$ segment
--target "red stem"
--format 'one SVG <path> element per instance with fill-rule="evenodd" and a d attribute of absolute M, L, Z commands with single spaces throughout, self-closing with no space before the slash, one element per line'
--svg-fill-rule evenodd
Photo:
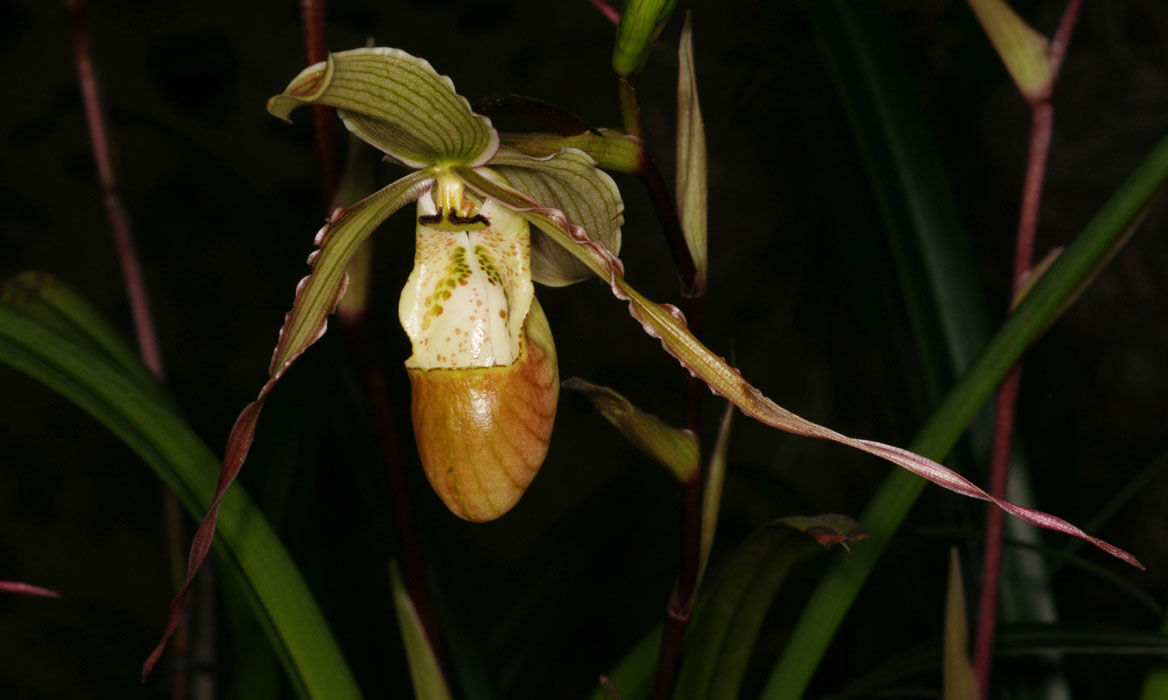
<path fill-rule="evenodd" d="M 332 108 L 322 105 L 313 105 L 312 110 L 313 127 L 321 182 L 321 191 L 326 213 L 334 207 L 335 188 L 338 181 L 338 152 L 332 112 Z M 328 54 L 325 17 L 326 4 L 325 0 L 302 0 L 301 7 L 307 60 L 310 65 L 326 60 Z"/>
<path fill-rule="evenodd" d="M 694 607 L 701 548 L 702 513 L 705 472 L 699 460 L 699 468 L 689 483 L 685 484 L 683 498 L 683 529 L 679 575 L 666 610 L 652 698 L 656 700 L 666 700 L 671 694 L 680 661 L 682 643 Z M 697 284 L 697 270 L 685 240 L 675 204 L 647 147 L 642 144 L 638 173 L 649 194 L 679 276 L 682 298 L 682 308 L 691 332 L 701 340 L 706 288 Z M 683 412 L 683 425 L 696 435 L 700 435 L 702 398 L 706 395 L 706 384 L 692 376 L 687 376 Z M 643 138 L 643 128 L 635 83 L 624 79 L 620 80 L 622 115 L 626 132 Z"/>
<path fill-rule="evenodd" d="M 112 165 L 108 135 L 101 107 L 101 101 L 82 18 L 80 0 L 70 0 L 66 5 L 71 38 L 77 65 L 79 84 L 103 200 L 122 271 L 141 357 L 144 363 L 156 377 L 161 379 L 164 375 L 162 359 L 146 292 L 143 275 L 136 250 L 127 213 L 120 196 Z"/>
<path fill-rule="evenodd" d="M 1048 156 L 1053 129 L 1053 82 L 1059 71 L 1081 9 L 1081 0 L 1070 0 L 1050 47 L 1049 55 L 1052 71 L 1052 84 L 1045 96 L 1031 102 L 1030 141 L 1017 234 L 1010 305 L 1012 309 L 1032 267 L 1034 245 Z M 974 667 L 980 698 L 987 698 L 991 674 L 1000 587 L 1004 521 L 1004 512 L 992 507 L 987 513 L 981 594 L 979 600 L 977 633 L 974 646 Z M 1002 382 L 995 398 L 995 421 L 991 458 L 990 495 L 1004 499 L 1008 481 L 1015 408 L 1019 391 L 1022 368 L 1021 359 Z"/>
<path fill-rule="evenodd" d="M 112 162 L 110 142 L 81 9 L 81 0 L 66 0 L 66 9 L 71 41 L 77 66 L 79 86 L 101 192 L 129 303 L 140 357 L 153 376 L 162 381 L 165 376 L 164 367 L 139 257 L 137 253 L 128 214 L 121 198 Z M 185 700 L 189 695 L 191 680 L 189 659 L 192 653 L 190 628 L 185 619 L 176 630 L 174 638 L 175 663 L 170 695 L 175 700 Z M 172 568 L 178 572 L 174 580 L 176 589 L 182 585 L 182 535 L 181 508 L 174 494 L 163 486 L 164 523 L 169 534 Z M 206 628 L 211 624 L 213 599 L 203 594 L 198 607 L 200 620 Z M 210 658 L 214 657 L 213 639 L 204 635 L 198 654 Z M 200 687 L 208 689 L 209 678 L 202 678 Z M 210 696 L 204 691 L 199 697 Z"/>
<path fill-rule="evenodd" d="M 1051 66 L 1052 79 L 1057 76 L 1061 68 L 1063 60 L 1070 43 L 1082 6 L 1082 0 L 1070 0 L 1049 47 L 1049 58 Z"/>
<path fill-rule="evenodd" d="M 366 313 L 361 312 L 338 312 L 339 324 L 346 338 L 350 355 L 361 374 L 366 400 L 386 468 L 389 495 L 398 536 L 405 585 L 440 665 L 442 657 L 432 599 L 426 579 L 422 553 L 414 526 L 393 412 L 382 369 L 371 350 Z M 313 110 L 313 123 L 322 191 L 325 202 L 326 215 L 334 207 L 349 202 L 335 202 L 338 167 L 338 152 L 333 125 L 332 107 L 314 105 Z M 310 64 L 325 60 L 327 56 L 325 0 L 302 0 L 302 15 L 307 57 Z"/>
<path fill-rule="evenodd" d="M 386 468 L 391 506 L 398 536 L 405 585 L 440 666 L 444 667 L 433 604 L 426 578 L 422 554 L 413 521 L 404 469 L 401 460 L 392 407 L 381 367 L 373 358 L 366 317 L 363 312 L 359 314 L 339 314 L 340 326 L 346 338 L 351 356 L 361 372 L 366 399 Z"/>

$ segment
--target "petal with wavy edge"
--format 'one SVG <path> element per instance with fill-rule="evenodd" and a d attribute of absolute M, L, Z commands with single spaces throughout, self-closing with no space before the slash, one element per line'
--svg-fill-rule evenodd
<path fill-rule="evenodd" d="M 256 400 L 246 406 L 238 417 L 229 437 L 215 494 L 195 534 L 189 555 L 186 580 L 172 601 L 168 611 L 168 619 L 163 635 L 142 667 L 143 679 L 152 670 L 181 619 L 189 586 L 209 551 L 215 532 L 219 502 L 240 471 L 252 444 L 256 422 L 268 394 L 296 358 L 325 332 L 327 319 L 344 293 L 347 264 L 358 247 L 383 220 L 407 203 L 418 198 L 432 181 L 433 175 L 426 171 L 413 173 L 349 207 L 336 209 L 314 240 L 319 248 L 308 257 L 313 272 L 298 284 L 293 308 L 286 316 L 269 368 L 269 379 L 262 387 Z"/>
<path fill-rule="evenodd" d="M 473 113 L 466 99 L 458 95 L 451 80 L 438 74 L 428 62 L 397 49 L 375 46 L 330 54 L 327 60 L 309 67 L 296 76 L 282 94 L 268 100 L 268 111 L 285 121 L 297 106 L 316 104 L 336 107 L 348 128 L 364 140 L 408 167 L 421 168 L 432 165 L 454 165 L 479 166 L 489 161 L 498 148 L 499 138 L 489 119 Z"/>
<path fill-rule="evenodd" d="M 519 192 L 485 179 L 469 169 L 458 169 L 469 188 L 518 210 L 551 238 L 584 263 L 600 278 L 608 281 L 613 294 L 629 303 L 631 312 L 648 334 L 661 340 L 663 347 L 694 375 L 706 382 L 713 392 L 731 401 L 745 414 L 763 423 L 788 432 L 838 442 L 880 457 L 954 492 L 993 503 L 1007 512 L 1035 525 L 1075 536 L 1136 567 L 1144 568 L 1134 556 L 1102 540 L 1092 537 L 1060 518 L 995 498 L 943 465 L 906 450 L 877 442 L 852 438 L 805 419 L 779 406 L 742 378 L 741 373 L 703 345 L 690 333 L 681 312 L 673 306 L 654 303 L 641 295 L 625 281 L 623 266 L 619 258 L 600 243 L 591 239 L 582 227 L 570 223 L 561 211 L 542 205 Z"/>
<path fill-rule="evenodd" d="M 568 148 L 553 155 L 542 158 L 502 150 L 490 164 L 517 190 L 532 200 L 545 203 L 563 212 L 569 220 L 582 226 L 609 250 L 619 253 L 623 218 L 623 201 L 613 179 L 596 167 L 596 162 L 585 153 L 573 148 Z M 541 232 L 532 232 L 532 271 L 534 280 L 549 286 L 565 286 L 592 276 L 588 267 Z"/>

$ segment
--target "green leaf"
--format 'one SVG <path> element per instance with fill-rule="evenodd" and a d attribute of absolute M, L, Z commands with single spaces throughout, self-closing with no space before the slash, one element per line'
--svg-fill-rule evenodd
<path fill-rule="evenodd" d="M 1168 662 L 1163 662 L 1150 668 L 1145 676 L 1139 700 L 1158 700 L 1168 696 Z M 1168 642 L 1168 614 L 1161 624 L 1160 632 L 1163 638 Z"/>
<path fill-rule="evenodd" d="M 1146 656 L 1168 658 L 1168 633 L 1083 630 L 1060 624 L 1029 624 L 1023 625 L 1003 626 L 997 635 L 995 653 L 996 658 L 1021 658 L 1034 657 L 1047 658 L 1053 653 L 1068 655 L 1087 655 Z M 936 641 L 915 646 L 888 659 L 863 677 L 852 680 L 842 690 L 831 693 L 832 700 L 849 700 L 882 696 L 880 690 L 911 677 L 934 672 L 943 664 L 942 651 Z M 1165 695 L 1145 695 L 1140 700 L 1161 700 Z"/>
<path fill-rule="evenodd" d="M 506 133 L 501 135 L 503 147 L 536 157 L 554 156 L 568 149 L 581 150 L 595 160 L 597 166 L 606 170 L 628 174 L 638 174 L 644 166 L 645 155 L 644 144 L 640 139 L 616 129 L 602 128 L 594 131 L 589 130 L 576 135 L 566 136 L 553 133 Z"/>
<path fill-rule="evenodd" d="M 172 601 L 162 637 L 143 665 L 143 680 L 154 667 L 182 617 L 189 586 L 204 561 L 215 535 L 220 503 L 241 470 L 254 439 L 255 428 L 266 398 L 291 364 L 325 332 L 328 315 L 334 310 L 344 293 L 347 279 L 346 268 L 358 247 L 384 219 L 408 202 L 416 200 L 434 176 L 430 170 L 414 172 L 348 208 L 334 210 L 325 226 L 318 233 L 314 242 L 321 247 L 309 255 L 308 263 L 314 271 L 298 284 L 292 309 L 285 318 L 269 368 L 269 376 L 255 400 L 244 407 L 229 434 L 218 482 L 205 514 L 195 533 L 188 559 L 187 577 Z"/>
<path fill-rule="evenodd" d="M 471 188 L 521 212 L 566 250 L 588 265 L 602 279 L 608 280 L 614 296 L 629 303 L 631 316 L 641 322 L 647 334 L 661 340 L 664 349 L 713 390 L 733 403 L 745 414 L 769 426 L 800 435 L 837 442 L 882 458 L 947 489 L 968 497 L 984 500 L 1027 522 L 1078 537 L 1138 568 L 1144 568 L 1131 554 L 1086 533 L 1060 518 L 995 498 L 955 472 L 932 460 L 908 450 L 877 442 L 849 437 L 801 417 L 778 405 L 745 380 L 740 372 L 704 346 L 689 331 L 682 314 L 676 307 L 651 302 L 630 286 L 624 278 L 623 264 L 613 253 L 589 237 L 583 228 L 570 224 L 560 211 L 540 204 L 469 169 L 459 169 L 459 174 Z"/>
<path fill-rule="evenodd" d="M 268 103 L 268 111 L 286 121 L 291 111 L 300 105 L 317 104 L 335 107 L 349 129 L 369 143 L 409 167 L 418 169 L 434 165 L 463 165 L 472 167 L 482 165 L 491 159 L 498 147 L 498 135 L 488 119 L 474 113 L 466 99 L 457 94 L 451 79 L 438 74 L 428 62 L 396 49 L 375 46 L 330 54 L 327 60 L 309 67 L 296 76 L 282 94 L 272 97 Z"/>
<path fill-rule="evenodd" d="M 621 242 L 621 226 L 623 222 L 623 202 L 617 186 L 607 174 L 597 169 L 595 161 L 582 151 L 567 149 L 550 157 L 538 158 L 518 153 L 500 152 L 490 166 L 527 198 L 555 208 L 562 212 L 572 224 L 580 226 L 610 250 L 619 253 Z M 547 233 L 541 229 L 532 233 L 532 277 L 536 281 L 549 286 L 564 286 L 589 278 L 591 274 L 588 267 L 554 241 L 549 239 Z"/>
<path fill-rule="evenodd" d="M 613 68 L 619 77 L 626 78 L 639 74 L 654 42 L 668 20 L 677 0 L 628 0 L 620 20 L 612 61 Z"/>
<path fill-rule="evenodd" d="M 93 347 L 104 344 L 77 325 L 67 333 L 4 302 L 0 302 L 0 360 L 60 393 L 102 423 L 134 450 L 166 483 L 192 515 L 202 514 L 215 489 L 219 461 L 178 415 L 154 383 L 147 384 L 139 372 L 128 371 Z M 300 698 L 360 697 L 359 690 L 307 586 L 263 514 L 240 488 L 222 498 L 220 535 L 217 545 L 226 565 L 238 568 L 253 607 Z M 93 310 L 83 309 L 79 317 L 93 318 Z"/>
<path fill-rule="evenodd" d="M 968 633 L 966 619 L 966 605 L 960 564 L 956 548 L 951 548 L 950 553 L 949 580 L 947 590 L 943 640 L 942 691 L 942 700 L 977 700 L 978 696 L 976 680 L 968 651 Z"/>
<path fill-rule="evenodd" d="M 610 689 L 615 689 L 623 700 L 641 700 L 648 697 L 652 690 L 654 670 L 656 666 L 662 639 L 662 626 L 658 624 L 641 638 L 634 647 L 623 656 L 611 673 L 606 676 L 607 686 L 603 684 L 588 696 L 588 700 L 607 700 L 611 697 Z"/>
<path fill-rule="evenodd" d="M 687 11 L 678 53 L 676 176 L 676 195 L 680 222 L 695 269 L 694 288 L 698 292 L 705 289 L 708 265 L 707 238 L 707 157 L 704 125 L 699 102 L 693 56 L 691 16 Z"/>
<path fill-rule="evenodd" d="M 1128 233 L 1129 225 L 1163 188 L 1168 177 L 1168 137 L 1153 149 L 1024 298 L 909 445 L 920 454 L 943 459 L 1012 366 L 1087 276 L 1094 272 L 1098 261 L 1112 250 L 1114 241 Z M 806 606 L 781 658 L 761 697 L 767 700 L 800 697 L 835 632 L 866 579 L 925 484 L 900 471 L 887 478 L 860 518 L 872 533 L 872 543 L 854 556 L 840 558 L 827 572 Z"/>
<path fill-rule="evenodd" d="M 869 279 L 891 291 L 887 266 L 873 265 L 872 220 L 879 220 L 911 330 L 925 386 L 934 405 L 987 343 L 992 330 L 982 288 L 973 267 L 974 255 L 956 202 L 950 174 L 895 38 L 879 7 L 870 3 L 808 0 L 803 5 L 819 40 L 822 58 L 840 102 L 852 140 L 839 140 L 839 128 L 817 139 L 822 190 L 833 195 L 829 210 L 838 230 L 848 232 L 847 256 L 857 279 Z M 1010 548 L 1003 558 L 1002 621 L 1054 621 L 1054 605 L 1044 561 L 1032 552 Z M 989 412 L 983 409 L 967 433 L 976 460 L 987 460 L 992 427 Z M 1015 454 L 1010 493 L 1023 503 L 1029 494 L 1025 455 Z M 856 149 L 876 207 L 864 207 L 861 199 L 867 191 L 855 182 L 856 170 L 847 160 L 849 147 Z M 1039 541 L 1037 529 L 1021 521 L 1010 520 L 1006 528 L 1020 538 Z M 799 82 L 791 85 L 802 106 L 814 105 L 814 86 Z M 902 352 L 886 330 L 874 336 L 888 354 Z M 873 319 L 884 313 L 869 291 L 862 296 Z M 1044 677 L 1043 683 L 1053 686 L 1045 697 L 1056 698 L 1059 675 Z M 817 108 L 804 116 L 810 124 L 821 123 L 826 116 Z M 920 419 L 903 412 L 901 422 L 907 428 Z M 800 656 L 803 648 L 788 647 L 783 655 Z M 813 629 L 817 622 L 805 619 L 802 623 Z M 1102 529 L 1093 522 L 1086 531 Z"/>
<path fill-rule="evenodd" d="M 710 456 L 703 493 L 700 553 L 695 589 L 699 588 L 706 569 L 715 538 L 720 509 L 722 492 L 726 473 L 730 432 L 734 410 L 733 404 L 726 402 L 713 448 Z"/>
<path fill-rule="evenodd" d="M 799 536 L 794 529 L 781 525 L 773 525 L 750 537 L 738 550 L 723 572 L 705 604 L 696 616 L 685 642 L 684 660 L 680 669 L 674 697 L 686 700 L 708 698 L 713 699 L 737 697 L 743 674 L 759 631 L 781 583 L 806 546 L 807 540 Z"/>
<path fill-rule="evenodd" d="M 390 561 L 390 578 L 395 608 L 416 698 L 420 700 L 449 700 L 451 695 L 442 673 L 440 665 L 428 639 L 420 618 L 404 584 L 397 562 Z"/>
<path fill-rule="evenodd" d="M 838 533 L 842 531 L 852 536 L 860 529 L 857 522 L 844 516 L 825 515 L 805 518 L 795 517 L 784 518 L 756 533 L 737 549 L 713 588 L 698 596 L 681 673 L 688 674 L 695 686 L 714 687 L 725 693 L 739 681 L 745 658 L 749 655 L 758 631 L 750 618 L 755 614 L 760 624 L 785 574 L 785 558 L 793 552 L 798 556 L 822 550 L 811 543 L 811 539 L 798 536 L 810 525 L 820 524 Z M 609 685 L 620 693 L 623 700 L 640 700 L 650 695 L 663 628 L 658 624 L 638 641 L 622 658 L 608 677 Z M 589 700 L 607 700 L 606 688 L 602 686 L 589 696 Z M 720 438 L 726 438 L 729 420 L 724 418 Z M 692 697 L 679 691 L 674 696 L 680 699 Z M 709 694 L 712 698 L 730 697 L 734 695 Z M 686 671 L 687 663 L 694 666 Z"/>
<path fill-rule="evenodd" d="M 1004 0 L 969 0 L 970 5 L 1002 61 L 1019 89 L 1028 100 L 1033 101 L 1049 96 L 1053 85 L 1054 76 L 1049 57 L 1047 40 L 1017 15 Z"/>
<path fill-rule="evenodd" d="M 5 302 L 44 323 L 51 328 L 79 344 L 101 354 L 145 384 L 156 387 L 152 375 L 139 359 L 138 355 L 105 320 L 81 297 L 65 284 L 50 274 L 37 271 L 25 271 L 7 280 L 0 288 L 0 301 Z M 160 389 L 159 397 L 166 396 Z"/>
<path fill-rule="evenodd" d="M 654 415 L 641 410 L 622 395 L 610 388 L 590 383 L 574 377 L 563 382 L 564 387 L 582 393 L 591 401 L 598 412 L 635 446 L 673 474 L 682 483 L 688 482 L 697 476 L 700 456 L 697 439 L 692 432 L 674 427 Z"/>

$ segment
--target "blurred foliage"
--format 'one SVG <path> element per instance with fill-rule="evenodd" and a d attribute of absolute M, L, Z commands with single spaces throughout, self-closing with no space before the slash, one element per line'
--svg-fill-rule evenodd
<path fill-rule="evenodd" d="M 297 3 L 261 3 L 208 3 L 132 2 L 89 6 L 86 23 L 105 95 L 121 185 L 139 242 L 175 401 L 208 445 L 221 446 L 240 407 L 254 396 L 322 214 L 307 119 L 291 129 L 268 116 L 262 106 L 304 64 Z M 693 4 L 695 55 L 709 150 L 710 262 L 706 336 L 777 402 L 847 433 L 903 445 L 929 410 L 888 251 L 863 249 L 852 240 L 879 238 L 875 203 L 807 18 L 794 5 L 732 1 Z M 426 485 L 412 449 L 406 373 L 393 371 L 410 351 L 396 320 L 397 296 L 412 263 L 412 222 L 399 216 L 379 233 L 372 308 L 392 394 L 456 697 L 581 697 L 660 617 L 679 559 L 680 493 L 672 478 L 618 439 L 582 396 L 563 395 L 547 464 L 513 513 L 497 522 L 476 526 L 452 518 Z M 0 385 L 0 577 L 26 579 L 63 592 L 61 601 L 0 598 L 0 697 L 151 698 L 166 694 L 166 673 L 139 686 L 136 671 L 159 631 L 170 592 L 158 483 L 114 437 L 58 396 L 5 368 Z M 367 697 L 381 697 L 410 687 L 384 566 L 396 552 L 382 472 L 354 375 L 336 338 L 325 337 L 273 393 L 242 481 L 280 533 L 328 618 Z M 1036 507 L 1084 523 L 1164 444 L 1168 406 L 1168 219 L 1161 205 L 1111 266 L 1029 355 L 1019 409 L 1020 443 L 1030 452 Z M 5 161 L 0 188 L 0 280 L 28 267 L 49 271 L 79 290 L 129 337 L 132 330 L 92 166 L 62 8 L 53 2 L 0 2 L 0 71 L 18 95 L 0 115 Z M 329 48 L 363 46 L 366 36 L 427 58 L 471 99 L 508 91 L 542 98 L 603 127 L 620 123 L 610 62 L 615 30 L 589 3 L 497 2 L 366 3 L 349 0 L 329 7 Z M 936 135 L 993 309 L 1004 309 L 1026 141 L 1027 109 L 965 4 L 884 2 L 885 11 Z M 1068 55 L 1057 93 L 1055 135 L 1038 240 L 1039 253 L 1072 237 L 1168 127 L 1168 10 L 1155 0 L 1088 4 Z M 922 527 L 980 528 L 983 507 L 930 488 L 890 548 L 829 652 L 810 693 L 828 694 L 920 641 L 940 638 L 948 539 L 914 534 Z M 859 512 L 889 468 L 877 460 L 740 421 L 734 427 L 710 582 L 747 535 L 779 515 Z M 682 373 L 597 282 L 539 292 L 559 347 L 561 373 L 612 386 L 644 409 L 677 423 Z M 1144 591 L 1168 590 L 1168 477 L 1160 475 L 1099 533 L 1139 555 L 1150 572 L 1120 571 Z M 631 282 L 654 299 L 676 299 L 676 279 L 651 209 L 636 181 L 618 176 L 627 205 L 623 255 Z M 1062 623 L 1151 631 L 1161 622 L 1109 582 L 1066 569 L 1053 580 Z M 661 33 L 641 80 L 641 105 L 651 147 L 667 173 L 671 171 L 678 16 Z M 1140 658 L 1083 656 L 1065 669 L 1077 696 L 1131 697 L 1148 662 Z M 794 567 L 759 637 L 759 659 L 773 659 L 822 563 Z M 1062 2 L 1017 2 L 1018 12 L 1045 33 L 1052 30 Z M 1044 672 L 1041 660 L 1009 659 L 998 665 L 1002 678 Z M 827 211 L 842 200 L 864 213 L 844 228 Z M 748 666 L 743 687 L 748 698 L 770 669 Z M 904 688 L 938 688 L 938 672 L 903 680 Z M 838 146 L 830 162 L 810 143 Z M 230 698 L 229 663 L 219 675 Z"/>

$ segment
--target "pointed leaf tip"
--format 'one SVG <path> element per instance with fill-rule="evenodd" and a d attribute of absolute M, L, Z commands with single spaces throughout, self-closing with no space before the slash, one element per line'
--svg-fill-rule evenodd
<path fill-rule="evenodd" d="M 622 395 L 614 390 L 573 377 L 563 382 L 564 387 L 584 394 L 592 403 L 599 413 L 636 447 L 674 475 L 681 483 L 687 483 L 697 476 L 700 456 L 697 439 L 692 432 L 674 427 L 657 416 L 642 410 Z"/>
<path fill-rule="evenodd" d="M 686 244 L 695 267 L 694 292 L 699 293 L 705 288 L 708 264 L 707 223 L 707 154 L 703 120 L 698 95 L 694 64 L 691 17 L 687 11 L 678 53 L 679 62 L 677 96 L 676 194 L 679 217 Z"/>
<path fill-rule="evenodd" d="M 848 543 L 869 538 L 869 534 L 859 522 L 848 516 L 837 514 L 822 514 L 817 516 L 790 516 L 779 519 L 777 522 L 798 530 L 812 537 L 823 547 L 828 548 L 835 544 L 839 544 L 847 551 Z"/>
<path fill-rule="evenodd" d="M 682 315 L 673 306 L 651 302 L 624 280 L 624 269 L 620 259 L 603 245 L 590 239 L 583 228 L 570 224 L 559 210 L 539 205 L 528 197 L 505 186 L 490 182 L 472 171 L 460 168 L 460 174 L 471 188 L 517 209 L 547 233 L 548 237 L 587 266 L 599 278 L 608 282 L 614 296 L 629 303 L 631 315 L 640 322 L 648 334 L 660 340 L 664 349 L 676 358 L 683 367 L 706 383 L 715 393 L 728 399 L 747 415 L 769 426 L 800 435 L 833 441 L 873 454 L 959 494 L 991 502 L 1015 516 L 1037 525 L 1075 536 L 1140 569 L 1145 568 L 1134 556 L 1106 542 L 1090 536 L 1067 522 L 1054 516 L 996 499 L 953 471 L 934 461 L 904 449 L 872 441 L 852 438 L 806 419 L 778 405 L 744 379 L 739 371 L 703 345 L 689 330 Z"/>
<path fill-rule="evenodd" d="M 396 562 L 390 561 L 390 579 L 394 605 L 397 616 L 399 629 L 406 652 L 407 662 L 416 698 L 427 700 L 449 700 L 451 695 L 436 654 L 426 633 L 420 617 L 409 595 Z"/>
<path fill-rule="evenodd" d="M 970 5 L 1003 63 L 1022 94 L 1031 102 L 1049 96 L 1053 85 L 1054 75 L 1050 59 L 1047 40 L 1022 20 L 1004 0 L 969 0 Z"/>
<path fill-rule="evenodd" d="M 968 639 L 965 600 L 960 564 L 956 548 L 950 549 L 949 581 L 947 591 L 944 624 L 942 673 L 943 679 L 943 689 L 942 696 L 944 700 L 978 700 L 977 684 L 972 664 L 968 652 Z"/>

